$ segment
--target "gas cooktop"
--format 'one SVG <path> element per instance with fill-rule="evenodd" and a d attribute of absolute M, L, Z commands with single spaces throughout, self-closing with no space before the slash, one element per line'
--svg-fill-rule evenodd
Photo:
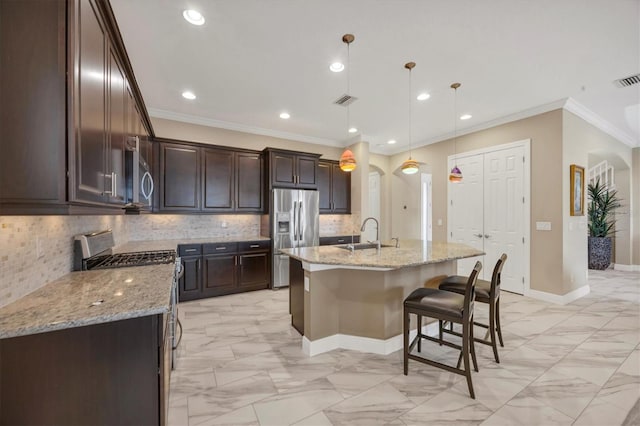
<path fill-rule="evenodd" d="M 126 267 L 135 266 L 142 266 L 158 264 L 169 264 L 175 262 L 175 251 L 171 250 L 165 250 L 163 251 L 152 251 L 125 253 L 106 255 L 101 255 L 95 256 L 86 260 L 86 270 Z"/>

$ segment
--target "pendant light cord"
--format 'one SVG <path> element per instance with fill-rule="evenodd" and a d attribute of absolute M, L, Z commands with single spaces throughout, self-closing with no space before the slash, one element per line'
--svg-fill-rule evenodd
<path fill-rule="evenodd" d="M 350 93 L 350 43 L 346 43 L 347 45 L 347 95 L 351 96 Z M 351 126 L 350 125 L 350 106 L 351 105 L 347 104 L 347 131 L 348 133 Z"/>

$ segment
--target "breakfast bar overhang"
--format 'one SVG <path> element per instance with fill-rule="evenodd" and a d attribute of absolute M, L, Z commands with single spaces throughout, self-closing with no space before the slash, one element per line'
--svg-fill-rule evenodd
<path fill-rule="evenodd" d="M 303 335 L 302 347 L 305 354 L 312 356 L 339 348 L 382 354 L 389 354 L 402 348 L 402 302 L 407 295 L 436 276 L 456 274 L 458 259 L 481 256 L 485 253 L 472 247 L 457 243 L 411 240 L 401 242 L 400 247 L 388 246 L 358 250 L 351 250 L 345 247 L 331 246 L 308 247 L 282 250 L 283 254 L 290 256 L 290 309 L 292 316 L 292 323 Z"/>

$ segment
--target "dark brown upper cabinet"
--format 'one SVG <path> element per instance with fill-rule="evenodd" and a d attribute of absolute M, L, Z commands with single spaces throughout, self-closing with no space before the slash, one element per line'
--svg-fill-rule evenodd
<path fill-rule="evenodd" d="M 351 174 L 340 169 L 338 162 L 327 160 L 320 160 L 318 166 L 318 177 L 319 209 L 321 214 L 351 214 Z"/>
<path fill-rule="evenodd" d="M 160 153 L 160 183 L 158 199 L 158 212 L 180 211 L 186 213 L 263 213 L 263 161 L 260 153 L 246 150 L 237 150 L 209 145 L 157 139 Z"/>
<path fill-rule="evenodd" d="M 124 150 L 126 139 L 131 136 L 128 91 L 143 127 L 140 132 L 147 141 L 152 129 L 114 18 L 108 2 L 100 0 L 34 0 L 30 1 L 0 1 L 0 67 L 2 71 L 0 86 L 3 106 L 0 116 L 0 214 L 80 214 L 103 213 L 120 214 L 125 201 Z"/>
<path fill-rule="evenodd" d="M 318 179 L 317 174 L 319 155 L 267 148 L 264 152 L 268 162 L 267 166 L 269 183 L 269 189 L 274 188 L 285 188 L 314 189 L 318 189 Z"/>
<path fill-rule="evenodd" d="M 200 211 L 200 163 L 201 159 L 199 148 L 187 145 L 177 144 L 161 143 L 159 147 L 160 151 L 160 170 L 159 203 L 161 211 Z"/>

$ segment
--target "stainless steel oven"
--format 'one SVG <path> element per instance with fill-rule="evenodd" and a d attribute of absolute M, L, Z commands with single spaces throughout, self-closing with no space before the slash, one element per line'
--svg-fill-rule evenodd
<path fill-rule="evenodd" d="M 178 283 L 184 272 L 184 268 L 180 258 L 176 256 L 175 250 L 163 250 L 145 251 L 113 254 L 112 250 L 115 245 L 113 234 L 111 230 L 107 230 L 88 234 L 77 235 L 74 240 L 74 267 L 75 271 L 140 266 L 159 264 L 174 264 L 170 297 L 170 305 L 168 314 L 169 338 L 168 342 L 171 348 L 171 365 L 173 370 L 176 360 L 176 351 L 182 336 L 182 326 L 178 316 Z"/>

